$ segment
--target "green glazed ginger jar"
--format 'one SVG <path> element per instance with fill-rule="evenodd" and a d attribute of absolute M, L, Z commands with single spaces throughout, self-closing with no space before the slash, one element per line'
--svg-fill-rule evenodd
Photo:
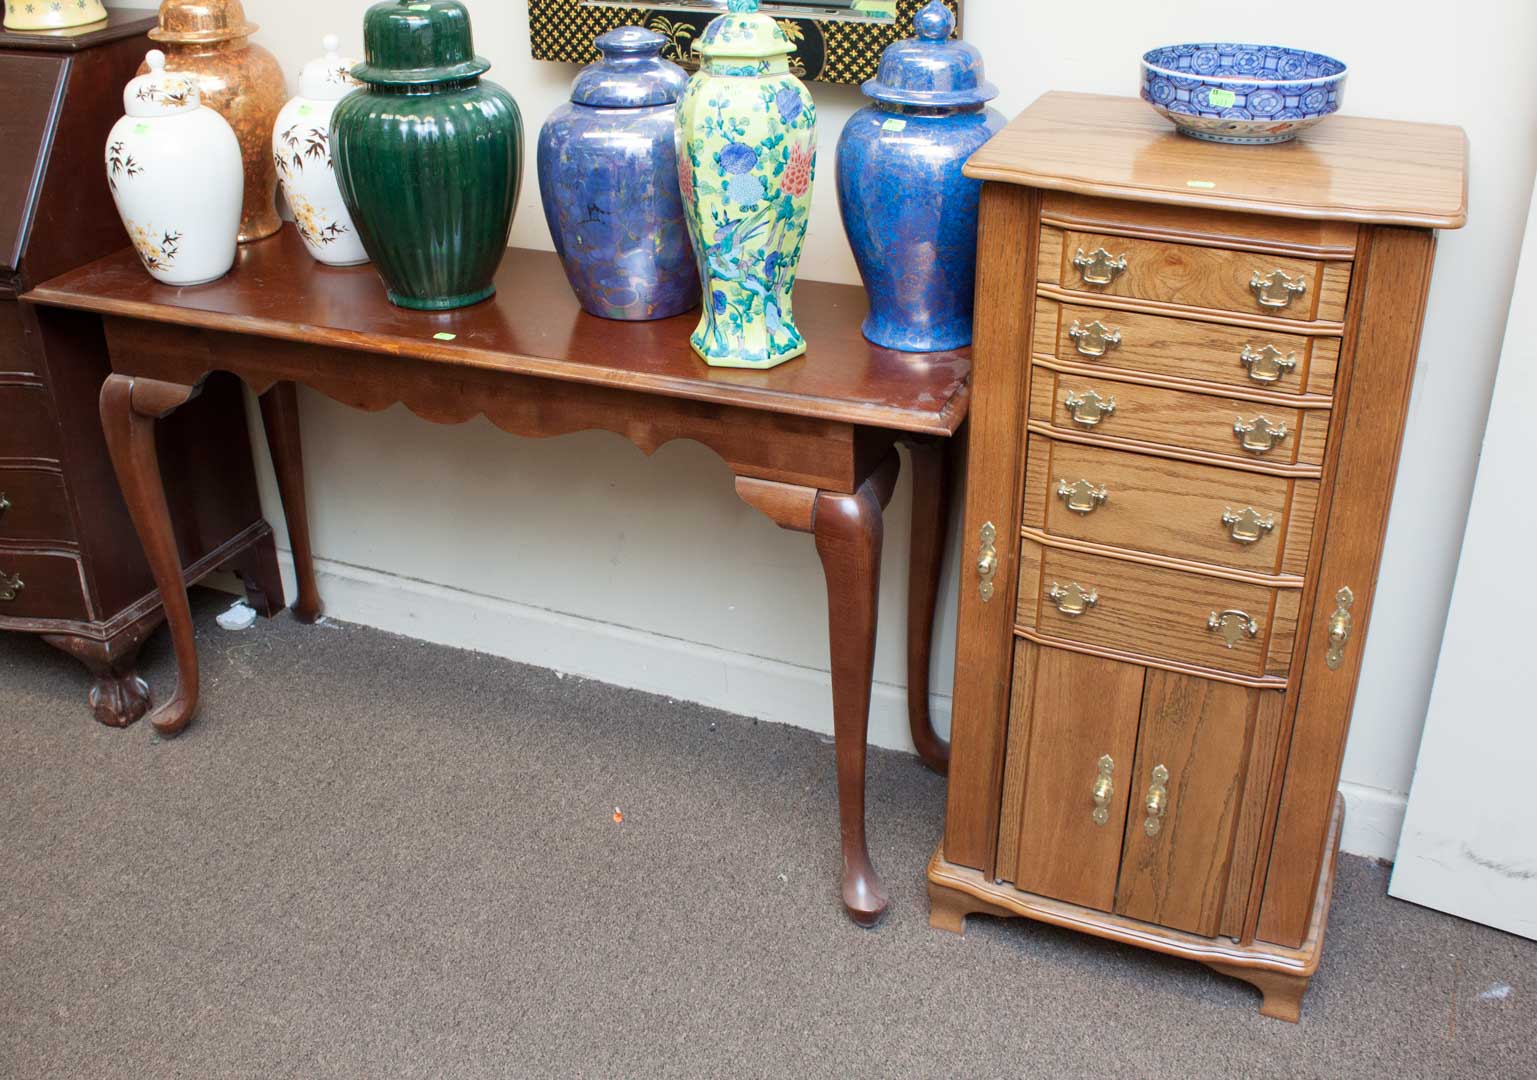
<path fill-rule="evenodd" d="M 342 197 L 393 304 L 417 310 L 441 310 L 469 306 L 493 295 L 495 274 L 505 251 L 521 182 L 524 143 L 521 116 L 512 95 L 481 76 L 491 65 L 474 53 L 468 11 L 458 0 L 388 0 L 371 7 L 364 16 L 365 61 L 352 70 L 365 87 L 342 100 L 333 114 L 333 160 Z"/>
<path fill-rule="evenodd" d="M 770 369 L 804 353 L 808 345 L 795 323 L 792 295 L 808 225 L 816 155 L 816 111 L 806 87 L 790 72 L 788 58 L 795 49 L 776 20 L 759 12 L 757 0 L 729 0 L 729 11 L 712 21 L 698 40 L 702 67 L 692 78 L 678 109 L 680 187 L 702 277 L 704 314 L 690 342 L 710 366 Z"/>

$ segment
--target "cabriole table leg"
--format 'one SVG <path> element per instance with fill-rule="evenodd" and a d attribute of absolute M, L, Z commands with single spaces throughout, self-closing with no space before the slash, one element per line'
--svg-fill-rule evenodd
<path fill-rule="evenodd" d="M 192 617 L 156 452 L 155 423 L 195 396 L 199 388 L 114 374 L 105 381 L 100 398 L 100 411 L 108 449 L 122 492 L 161 596 L 172 639 L 177 668 L 177 686 L 172 696 L 150 714 L 150 723 L 164 736 L 178 735 L 196 714 L 200 685 Z"/>
<path fill-rule="evenodd" d="M 921 759 L 928 768 L 942 776 L 948 774 L 949 744 L 938 736 L 933 725 L 930 704 L 930 676 L 935 619 L 946 545 L 949 503 L 950 439 L 914 439 L 907 440 L 913 477 L 913 493 L 907 635 L 907 687 L 910 734 Z"/>

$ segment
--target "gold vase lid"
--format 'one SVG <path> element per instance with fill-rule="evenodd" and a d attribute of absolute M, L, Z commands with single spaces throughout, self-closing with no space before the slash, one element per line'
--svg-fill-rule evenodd
<path fill-rule="evenodd" d="M 153 41 L 169 43 L 213 43 L 247 37 L 260 27 L 246 18 L 241 0 L 164 0 L 159 9 L 159 26 L 147 34 Z"/>

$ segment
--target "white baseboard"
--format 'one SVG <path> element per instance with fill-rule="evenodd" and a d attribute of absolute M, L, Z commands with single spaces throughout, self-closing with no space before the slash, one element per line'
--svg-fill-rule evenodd
<path fill-rule="evenodd" d="M 337 562 L 317 558 L 316 569 L 327 616 L 442 645 L 479 651 L 520 662 L 831 735 L 833 731 L 830 672 L 779 662 Z M 915 753 L 908 729 L 905 687 L 877 681 L 873 688 L 868 737 L 872 745 Z M 949 730 L 951 698 L 934 694 L 930 711 L 941 734 Z M 278 551 L 286 595 L 295 596 L 291 554 Z M 239 593 L 239 582 L 231 575 L 205 579 L 205 585 Z"/>
<path fill-rule="evenodd" d="M 328 616 L 443 645 L 475 650 L 525 663 L 831 735 L 833 728 L 829 673 L 591 620 L 426 582 L 321 559 L 315 563 Z M 1345 781 L 1340 785 L 1347 804 L 1341 847 L 1346 853 L 1386 860 L 1394 859 L 1405 813 L 1407 795 Z M 904 687 L 876 681 L 873 689 L 868 742 L 881 747 L 915 753 L 908 730 Z M 951 699 L 937 694 L 930 699 L 935 723 L 942 733 L 949 731 Z M 287 596 L 295 595 L 291 555 L 279 552 Z M 233 577 L 209 579 L 206 584 L 238 592 L 238 582 Z"/>
<path fill-rule="evenodd" d="M 1351 854 L 1388 861 L 1395 858 L 1406 810 L 1407 793 L 1390 791 L 1343 780 L 1339 787 L 1347 802 L 1340 849 Z"/>

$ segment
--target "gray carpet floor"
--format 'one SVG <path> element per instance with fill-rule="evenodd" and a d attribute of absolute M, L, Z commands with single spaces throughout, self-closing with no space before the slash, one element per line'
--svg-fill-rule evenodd
<path fill-rule="evenodd" d="M 832 748 L 815 734 L 339 623 L 303 628 L 286 615 L 241 634 L 219 630 L 212 619 L 227 597 L 195 595 L 205 679 L 203 715 L 180 740 L 158 741 L 146 725 L 111 732 L 88 719 L 81 668 L 33 638 L 0 634 L 0 1075 L 8 1077 L 982 1077 L 1537 1077 L 1537 945 L 1388 898 L 1384 867 L 1344 857 L 1323 962 L 1297 1027 L 1258 1016 L 1254 991 L 1201 967 L 1025 922 L 975 917 L 965 938 L 929 930 L 922 872 L 942 824 L 944 784 L 901 753 L 871 753 L 871 848 L 893 895 L 888 918 L 873 932 L 852 927 L 838 907 Z M 158 691 L 168 688 L 169 650 L 162 634 L 147 649 L 147 674 Z"/>

